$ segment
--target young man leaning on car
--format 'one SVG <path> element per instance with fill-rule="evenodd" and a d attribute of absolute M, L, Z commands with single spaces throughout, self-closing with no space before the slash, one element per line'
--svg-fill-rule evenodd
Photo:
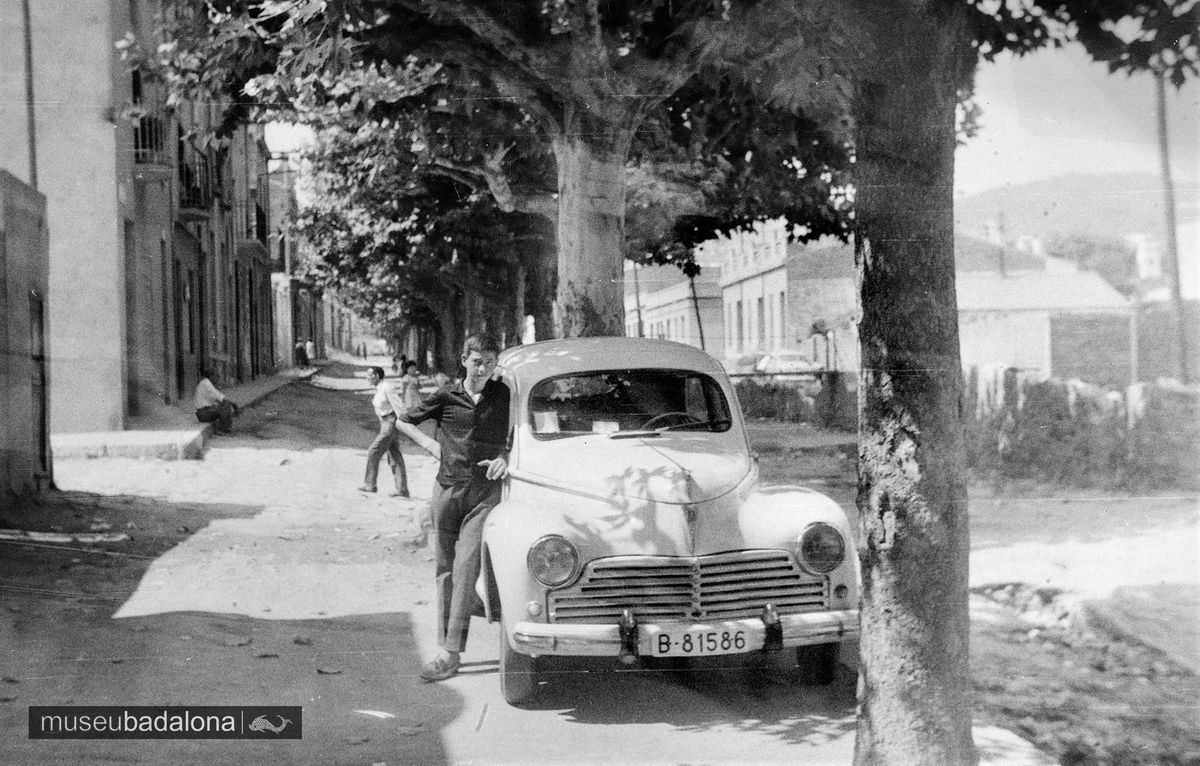
<path fill-rule="evenodd" d="M 425 420 L 437 420 L 440 463 L 431 506 L 436 534 L 436 578 L 440 651 L 419 673 L 427 681 L 442 681 L 458 673 L 461 652 L 465 646 L 470 618 L 476 611 L 478 598 L 473 587 L 479 574 L 483 526 L 488 513 L 501 499 L 501 480 L 506 474 L 510 439 L 509 418 L 509 390 L 506 384 L 492 378 L 500 348 L 494 337 L 477 334 L 465 340 L 461 360 L 466 372 L 461 382 L 453 382 L 439 389 L 422 403 L 407 409 L 398 419 L 397 425 L 406 433 Z"/>

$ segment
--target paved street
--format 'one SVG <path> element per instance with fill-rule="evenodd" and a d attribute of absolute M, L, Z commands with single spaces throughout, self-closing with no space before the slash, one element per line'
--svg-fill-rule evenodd
<path fill-rule="evenodd" d="M 231 436 L 214 439 L 203 461 L 116 459 L 60 461 L 56 477 L 85 527 L 129 533 L 131 541 L 104 545 L 114 556 L 82 552 L 78 545 L 41 548 L 13 545 L 0 646 L 14 647 L 0 656 L 0 763 L 202 763 L 229 762 L 349 764 L 480 763 L 849 763 L 853 747 L 854 693 L 849 672 L 827 689 L 796 686 L 787 667 L 625 671 L 617 663 L 555 664 L 547 691 L 536 710 L 511 709 L 501 699 L 496 674 L 498 630 L 476 619 L 462 675 L 439 685 L 417 680 L 418 666 L 433 653 L 432 554 L 412 543 L 433 480 L 435 462 L 408 444 L 405 453 L 414 500 L 398 499 L 356 492 L 374 424 L 363 369 L 340 363 L 305 383 L 295 383 L 245 411 Z M 304 739 L 290 742 L 146 741 L 28 741 L 24 736 L 27 704 L 250 704 L 303 705 Z M 992 763 L 1038 763 L 1016 742 L 993 730 L 978 733 Z M 52 590 L 40 585 L 47 565 L 61 568 Z"/>

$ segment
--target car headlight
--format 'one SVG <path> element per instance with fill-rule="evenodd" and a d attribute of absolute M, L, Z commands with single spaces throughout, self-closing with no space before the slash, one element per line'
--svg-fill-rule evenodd
<path fill-rule="evenodd" d="M 556 587 L 566 584 L 577 575 L 579 567 L 579 553 L 573 544 L 559 535 L 549 535 L 539 539 L 531 546 L 527 556 L 527 565 L 532 575 L 540 582 L 547 586 Z"/>
<path fill-rule="evenodd" d="M 828 573 L 839 566 L 845 558 L 845 542 L 838 530 L 830 524 L 821 522 L 810 525 L 800 537 L 799 552 L 800 564 L 812 573 L 823 574 Z"/>

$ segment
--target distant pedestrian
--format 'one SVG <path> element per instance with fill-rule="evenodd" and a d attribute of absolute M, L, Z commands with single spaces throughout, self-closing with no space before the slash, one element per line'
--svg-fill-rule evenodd
<path fill-rule="evenodd" d="M 373 493 L 377 492 L 377 478 L 380 461 L 386 453 L 392 468 L 395 490 L 390 496 L 406 498 L 410 497 L 405 463 L 399 446 L 399 432 L 396 426 L 397 414 L 396 410 L 400 405 L 390 382 L 386 380 L 382 367 L 371 367 L 368 372 L 368 379 L 375 388 L 372 404 L 376 415 L 379 420 L 379 432 L 368 449 L 366 469 L 363 483 L 358 489 L 363 492 Z"/>
<path fill-rule="evenodd" d="M 306 355 L 309 361 L 309 364 L 315 364 L 317 357 L 315 342 L 314 344 L 311 338 L 305 341 L 305 347 Z"/>
<path fill-rule="evenodd" d="M 194 392 L 194 404 L 197 420 L 203 423 L 215 423 L 215 431 L 219 434 L 226 434 L 231 433 L 233 416 L 237 413 L 237 406 L 224 395 L 216 386 L 214 381 L 215 375 L 211 370 L 204 370 Z"/>
<path fill-rule="evenodd" d="M 305 369 L 309 366 L 309 359 L 304 341 L 299 339 L 295 344 L 294 349 L 295 363 L 298 368 Z"/>
<path fill-rule="evenodd" d="M 403 374 L 399 381 L 400 394 L 401 402 L 406 410 L 421 403 L 420 386 L 420 380 L 417 370 L 417 362 L 405 360 L 403 364 Z"/>

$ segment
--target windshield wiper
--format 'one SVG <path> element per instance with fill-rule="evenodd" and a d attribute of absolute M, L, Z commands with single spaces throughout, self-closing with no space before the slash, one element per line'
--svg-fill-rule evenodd
<path fill-rule="evenodd" d="M 655 430 L 643 430 L 621 431 L 616 431 L 608 433 L 608 438 L 612 439 L 635 438 L 650 438 L 661 437 L 663 429 L 657 429 Z"/>
<path fill-rule="evenodd" d="M 660 432 L 672 430 L 678 430 L 707 429 L 711 428 L 715 430 L 719 429 L 723 430 L 729 428 L 732 424 L 730 420 L 716 420 L 713 421 L 689 422 L 663 426 L 655 430 Z"/>

